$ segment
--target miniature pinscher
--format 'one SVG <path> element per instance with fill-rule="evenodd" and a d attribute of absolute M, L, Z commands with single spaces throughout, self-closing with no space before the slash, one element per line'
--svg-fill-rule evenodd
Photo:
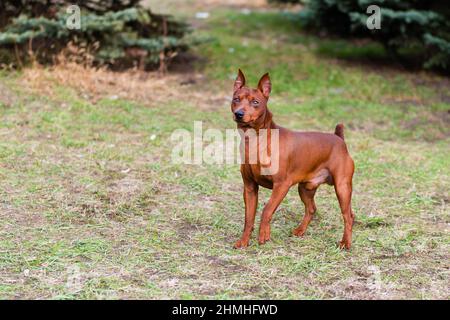
<path fill-rule="evenodd" d="M 339 248 L 350 249 L 352 238 L 352 227 L 354 220 L 354 215 L 351 208 L 352 184 L 352 179 L 354 171 L 354 163 L 348 152 L 344 137 L 344 128 L 341 123 L 336 126 L 334 134 L 315 132 L 296 132 L 281 127 L 275 124 L 267 105 L 271 88 L 271 82 L 268 72 L 261 77 L 257 89 L 247 88 L 244 74 L 239 70 L 238 75 L 235 81 L 231 109 L 234 120 L 242 133 L 252 128 L 258 135 L 263 129 L 267 133 L 278 128 L 278 151 L 273 150 L 269 158 L 278 157 L 278 169 L 276 173 L 269 175 L 261 174 L 263 169 L 259 159 L 253 164 L 246 161 L 242 163 L 240 169 L 244 185 L 245 221 L 242 237 L 235 243 L 234 248 L 247 247 L 254 225 L 258 199 L 258 190 L 259 186 L 272 189 L 272 193 L 262 212 L 258 240 L 260 245 L 270 240 L 270 222 L 275 211 L 288 192 L 291 186 L 298 184 L 298 191 L 305 208 L 305 214 L 300 224 L 293 231 L 294 236 L 303 236 L 316 210 L 314 196 L 318 187 L 324 183 L 334 186 L 344 221 L 344 232 L 343 237 L 339 244 Z M 248 160 L 249 146 L 248 140 L 243 150 L 247 156 L 243 158 Z"/>

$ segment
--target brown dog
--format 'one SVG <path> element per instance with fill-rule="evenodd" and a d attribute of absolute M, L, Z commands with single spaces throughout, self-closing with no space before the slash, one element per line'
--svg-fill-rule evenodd
<path fill-rule="evenodd" d="M 270 239 L 270 222 L 275 211 L 292 186 L 297 184 L 300 197 L 305 206 L 305 216 L 299 226 L 292 233 L 297 236 L 303 236 L 316 210 L 314 196 L 319 185 L 326 183 L 334 186 L 344 220 L 344 234 L 339 246 L 347 249 L 351 248 L 352 230 L 354 215 L 351 208 L 352 180 L 354 169 L 354 164 L 345 144 L 342 124 L 337 125 L 334 134 L 314 132 L 296 132 L 280 127 L 273 122 L 271 113 L 267 107 L 271 86 L 269 75 L 265 74 L 260 80 L 257 89 L 252 89 L 245 86 L 245 77 L 240 69 L 234 85 L 234 93 L 231 107 L 234 119 L 237 123 L 238 129 L 245 131 L 252 129 L 258 134 L 264 128 L 268 136 L 273 129 L 278 129 L 278 152 L 274 151 L 269 158 L 278 157 L 278 171 L 272 175 L 261 175 L 262 166 L 259 157 L 257 162 L 253 164 L 248 162 L 249 147 L 248 139 L 245 143 L 245 160 L 240 169 L 244 184 L 245 220 L 244 230 L 241 239 L 235 243 L 235 248 L 247 247 L 254 225 L 258 199 L 258 187 L 262 186 L 273 190 L 271 196 L 262 213 L 259 234 L 259 244 L 263 244 Z"/>

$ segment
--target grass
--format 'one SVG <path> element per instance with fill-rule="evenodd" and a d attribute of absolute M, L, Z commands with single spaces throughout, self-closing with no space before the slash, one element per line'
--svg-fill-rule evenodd
<path fill-rule="evenodd" d="M 340 41 L 338 46 L 330 45 L 334 40 L 317 38 L 300 32 L 290 15 L 272 10 L 257 10 L 247 15 L 236 9 L 211 7 L 211 18 L 195 31 L 198 36 L 208 36 L 214 40 L 194 50 L 208 61 L 197 66 L 197 71 L 187 75 L 172 75 L 165 79 L 140 79 L 138 75 L 120 75 L 60 67 L 1 74 L 0 177 L 2 182 L 0 220 L 0 297 L 8 299 L 149 299 L 172 298 L 195 299 L 323 299 L 384 298 L 449 299 L 448 274 L 450 160 L 448 122 L 449 106 L 445 91 L 447 79 L 425 73 L 411 73 L 385 66 L 378 68 L 357 62 L 349 63 L 333 50 L 337 48 L 346 55 L 353 44 Z M 356 164 L 354 208 L 357 217 L 352 251 L 346 252 L 336 248 L 343 227 L 334 191 L 328 187 L 320 188 L 316 197 L 318 213 L 303 239 L 288 236 L 303 215 L 303 207 L 294 187 L 275 215 L 272 227 L 272 242 L 258 247 L 255 233 L 247 250 L 232 250 L 243 226 L 242 185 L 237 165 L 175 165 L 170 162 L 172 147 L 170 136 L 175 129 L 184 128 L 193 131 L 193 121 L 202 121 L 205 128 L 233 128 L 229 107 L 230 88 L 238 66 L 244 70 L 254 85 L 262 72 L 271 71 L 273 90 L 270 107 L 278 123 L 289 128 L 331 131 L 337 122 L 345 122 L 347 142 Z M 260 193 L 260 211 L 271 192 L 263 189 Z M 133 90 L 128 86 L 133 79 L 142 84 Z M 193 84 L 180 85 L 186 77 L 194 79 Z M 114 83 L 110 85 L 100 81 L 108 77 Z"/>

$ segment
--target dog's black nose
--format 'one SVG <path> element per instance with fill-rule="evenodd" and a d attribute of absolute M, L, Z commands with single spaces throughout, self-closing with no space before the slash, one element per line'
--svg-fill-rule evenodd
<path fill-rule="evenodd" d="M 241 120 L 243 118 L 244 114 L 245 113 L 241 110 L 239 110 L 234 113 L 236 118 L 236 119 Z"/>

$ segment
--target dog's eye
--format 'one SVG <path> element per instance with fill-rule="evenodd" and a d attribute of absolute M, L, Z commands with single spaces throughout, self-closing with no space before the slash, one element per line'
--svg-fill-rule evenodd
<path fill-rule="evenodd" d="M 238 98 L 234 98 L 233 101 L 235 103 L 239 103 L 240 102 L 240 98 L 236 97 Z"/>
<path fill-rule="evenodd" d="M 255 106 L 259 105 L 259 101 L 256 100 L 252 100 L 252 104 Z"/>

